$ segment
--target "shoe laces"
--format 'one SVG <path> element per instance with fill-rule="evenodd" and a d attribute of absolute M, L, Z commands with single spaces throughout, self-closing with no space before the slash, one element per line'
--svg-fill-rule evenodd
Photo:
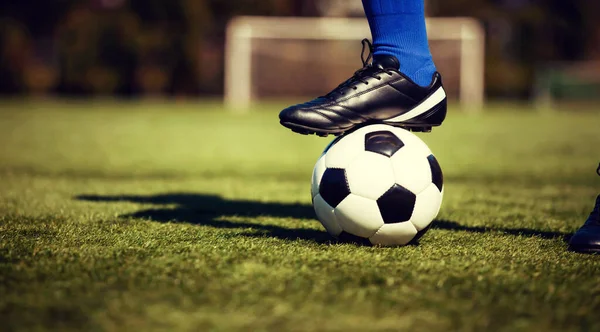
<path fill-rule="evenodd" d="M 371 77 L 381 81 L 381 74 L 393 75 L 392 71 L 386 69 L 378 66 L 374 66 L 372 62 L 373 56 L 373 44 L 366 38 L 361 41 L 362 46 L 361 55 L 361 60 L 363 67 L 355 72 L 349 79 L 339 85 L 331 92 L 327 96 L 334 94 L 343 94 L 346 89 L 351 87 L 354 91 L 358 89 L 357 85 L 362 84 L 369 85 L 367 78 Z M 368 51 L 366 58 L 365 57 L 365 51 Z"/>

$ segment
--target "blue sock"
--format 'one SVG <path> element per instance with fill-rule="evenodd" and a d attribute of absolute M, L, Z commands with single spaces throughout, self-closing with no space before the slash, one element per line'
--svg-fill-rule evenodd
<path fill-rule="evenodd" d="M 372 35 L 374 48 L 374 55 L 393 55 L 399 60 L 401 72 L 419 85 L 426 86 L 430 84 L 436 68 L 433 62 L 429 48 L 425 23 L 424 6 L 424 0 L 362 0 L 364 9 L 369 23 Z"/>

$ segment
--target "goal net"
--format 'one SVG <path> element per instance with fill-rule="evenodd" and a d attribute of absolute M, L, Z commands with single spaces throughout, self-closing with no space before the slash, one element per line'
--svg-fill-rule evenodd
<path fill-rule="evenodd" d="M 255 101 L 279 99 L 298 100 L 314 97 L 327 93 L 349 77 L 362 66 L 360 58 L 360 39 L 371 36 L 367 20 L 358 18 L 237 17 L 228 24 L 226 41 L 225 68 L 225 103 L 234 110 L 245 110 Z M 480 110 L 484 99 L 484 34 L 481 25 L 473 18 L 426 18 L 430 47 L 438 70 L 442 73 L 445 89 L 449 98 L 457 100 L 465 110 Z"/>

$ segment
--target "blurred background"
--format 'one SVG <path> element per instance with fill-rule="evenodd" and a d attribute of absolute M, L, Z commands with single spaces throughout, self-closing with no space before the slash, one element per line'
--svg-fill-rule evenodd
<path fill-rule="evenodd" d="M 0 94 L 11 96 L 49 96 L 68 97 L 95 96 L 185 98 L 222 97 L 226 89 L 226 40 L 228 23 L 236 16 L 315 17 L 345 17 L 364 18 L 360 0 L 53 0 L 41 1 L 22 0 L 0 2 Z M 600 1 L 588 0 L 427 0 L 426 5 L 428 18 L 466 17 L 475 18 L 481 26 L 485 39 L 483 46 L 485 50 L 483 80 L 486 100 L 505 99 L 527 101 L 551 96 L 558 100 L 597 101 L 600 94 Z M 337 69 L 336 79 L 349 77 L 360 65 L 360 39 L 371 36 L 357 35 L 350 46 L 333 48 L 350 56 L 353 62 L 349 66 Z M 274 62 L 278 49 L 265 40 L 260 48 L 270 50 L 271 57 L 263 55 L 263 63 L 272 63 L 276 71 L 306 67 L 306 60 L 302 66 Z M 321 47 L 307 49 L 297 43 L 279 51 L 301 55 L 306 59 L 319 59 L 318 51 Z M 462 55 L 448 46 L 431 42 L 434 58 L 449 54 Z M 279 82 L 276 89 L 264 87 L 265 95 L 295 93 L 285 90 Z M 322 86 L 306 83 L 315 90 L 331 89 L 340 82 L 326 81 Z M 451 72 L 455 65 L 440 63 L 440 71 L 447 76 L 455 76 Z M 258 52 L 252 67 L 268 71 L 270 67 L 259 64 L 262 53 Z M 260 82 L 269 77 L 252 74 Z M 296 85 L 299 79 L 289 79 Z"/>

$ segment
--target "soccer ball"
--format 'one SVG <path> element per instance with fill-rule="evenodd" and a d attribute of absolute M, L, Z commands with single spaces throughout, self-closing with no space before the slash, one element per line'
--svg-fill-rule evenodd
<path fill-rule="evenodd" d="M 347 241 L 386 246 L 398 246 L 407 244 L 423 235 L 439 212 L 443 195 L 443 176 L 440 166 L 428 147 L 420 138 L 406 130 L 381 124 L 363 127 L 337 138 L 330 143 L 318 160 L 313 170 L 311 192 L 313 205 L 316 215 L 329 234 L 343 241 Z"/>

